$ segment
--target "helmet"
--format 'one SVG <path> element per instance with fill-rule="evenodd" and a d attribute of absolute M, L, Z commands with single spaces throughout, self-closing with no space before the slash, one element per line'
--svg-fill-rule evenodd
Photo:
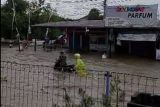
<path fill-rule="evenodd" d="M 74 54 L 75 58 L 80 58 L 80 54 L 79 53 L 75 53 L 77 54 Z"/>

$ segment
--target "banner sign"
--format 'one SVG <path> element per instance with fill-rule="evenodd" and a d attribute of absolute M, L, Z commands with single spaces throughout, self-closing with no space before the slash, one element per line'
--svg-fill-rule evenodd
<path fill-rule="evenodd" d="M 155 34 L 118 34 L 117 40 L 131 41 L 156 41 L 157 35 Z"/>
<path fill-rule="evenodd" d="M 121 6 L 107 6 L 105 12 L 106 10 L 105 25 L 106 26 L 123 26 L 138 27 L 151 26 L 155 26 L 155 25 L 157 22 L 157 18 L 158 4 L 153 4 L 155 5 L 137 5 Z"/>

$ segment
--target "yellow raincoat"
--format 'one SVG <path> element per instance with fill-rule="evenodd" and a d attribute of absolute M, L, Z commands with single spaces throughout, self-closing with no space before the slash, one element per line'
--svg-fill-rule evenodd
<path fill-rule="evenodd" d="M 75 54 L 76 62 L 75 66 L 76 72 L 79 76 L 86 76 L 87 74 L 86 69 L 86 65 L 85 64 L 80 57 L 80 54 Z"/>

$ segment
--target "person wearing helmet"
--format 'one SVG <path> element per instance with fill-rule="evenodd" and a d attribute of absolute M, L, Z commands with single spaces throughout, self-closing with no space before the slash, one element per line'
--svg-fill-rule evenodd
<path fill-rule="evenodd" d="M 74 55 L 76 60 L 75 63 L 75 67 L 76 73 L 80 76 L 86 76 L 87 74 L 86 70 L 86 66 L 82 59 L 81 60 L 80 55 L 81 54 L 77 53 L 75 54 Z"/>

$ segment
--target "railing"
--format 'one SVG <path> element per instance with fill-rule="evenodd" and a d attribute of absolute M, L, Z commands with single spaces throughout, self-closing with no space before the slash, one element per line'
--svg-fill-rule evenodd
<path fill-rule="evenodd" d="M 160 95 L 160 87 L 158 86 L 160 82 L 158 78 L 149 77 L 138 75 L 129 74 L 113 72 L 94 71 L 89 71 L 89 75 L 85 77 L 81 77 L 74 73 L 59 72 L 54 70 L 52 66 L 35 65 L 21 64 L 13 62 L 1 61 L 1 106 L 4 107 L 110 107 L 108 106 L 115 107 L 126 107 L 128 102 L 130 101 L 132 95 L 139 92 L 155 94 Z M 105 75 L 107 72 L 110 76 Z"/>

